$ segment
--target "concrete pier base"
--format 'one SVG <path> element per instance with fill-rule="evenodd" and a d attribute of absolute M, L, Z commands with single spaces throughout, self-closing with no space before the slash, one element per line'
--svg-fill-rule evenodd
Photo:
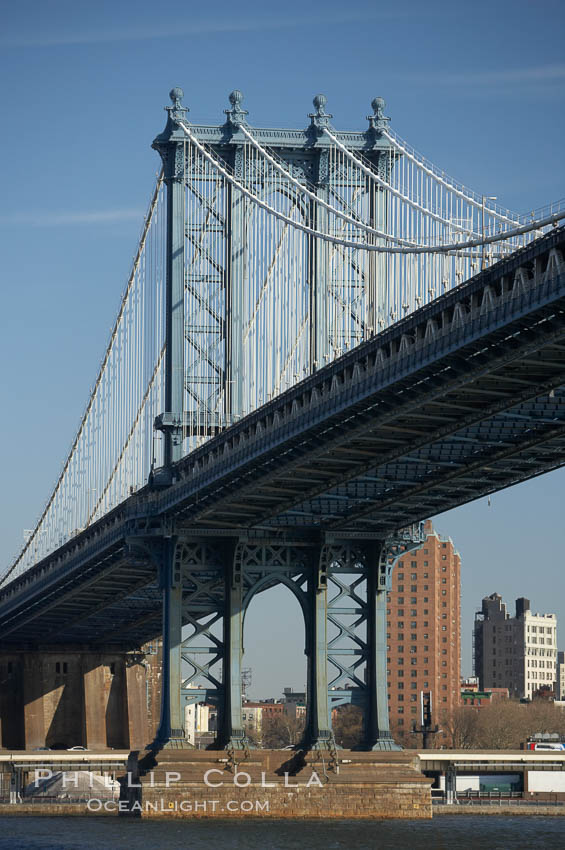
<path fill-rule="evenodd" d="M 159 653 L 102 651 L 94 653 L 83 647 L 42 647 L 32 649 L 0 652 L 0 747 L 13 750 L 60 749 L 81 746 L 89 750 L 120 749 L 143 749 L 154 737 L 159 719 L 161 658 Z"/>
<path fill-rule="evenodd" d="M 282 818 L 432 818 L 431 780 L 421 775 L 417 755 L 401 752 L 361 752 L 340 750 L 334 758 L 321 751 L 252 750 L 231 757 L 227 751 L 201 751 L 163 750 L 157 754 L 141 753 L 139 759 L 139 774 L 133 770 L 140 786 L 135 795 L 129 794 L 131 815 L 145 817 L 273 817 Z"/>

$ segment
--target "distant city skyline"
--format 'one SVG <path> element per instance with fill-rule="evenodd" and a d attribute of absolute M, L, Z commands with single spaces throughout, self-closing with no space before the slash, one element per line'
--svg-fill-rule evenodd
<path fill-rule="evenodd" d="M 4 364 L 1 436 L 4 447 L 0 569 L 7 567 L 22 544 L 24 529 L 33 528 L 70 447 L 118 307 L 159 162 L 150 142 L 163 128 L 169 89 L 181 85 L 192 122 L 221 123 L 229 91 L 242 89 L 252 126 L 306 126 L 313 95 L 324 91 L 335 128 L 363 129 L 373 96 L 384 96 L 393 129 L 439 166 L 481 194 L 497 196 L 500 203 L 524 213 L 564 195 L 565 176 L 560 143 L 564 130 L 565 70 L 562 41 L 565 6 L 556 0 L 545 2 L 542 11 L 525 0 L 465 5 L 408 1 L 383 10 L 367 0 L 348 4 L 314 1 L 307 9 L 292 0 L 282 14 L 246 0 L 235 10 L 226 1 L 215 4 L 213 16 L 164 1 L 157 6 L 147 1 L 80 6 L 67 0 L 25 0 L 4 10 L 0 52 L 6 130 L 0 139 L 3 163 L 1 349 Z M 497 591 L 506 599 L 530 597 L 534 610 L 558 615 L 558 648 L 565 649 L 565 577 L 560 546 L 565 470 L 560 470 L 477 502 L 433 518 L 438 533 L 450 537 L 461 556 L 462 606 L 462 673 L 470 675 L 473 616 L 483 597 Z M 247 616 L 244 665 L 254 668 L 253 696 L 275 696 L 281 686 L 303 689 L 306 674 L 301 617 L 296 601 L 281 587 L 254 599 Z"/>

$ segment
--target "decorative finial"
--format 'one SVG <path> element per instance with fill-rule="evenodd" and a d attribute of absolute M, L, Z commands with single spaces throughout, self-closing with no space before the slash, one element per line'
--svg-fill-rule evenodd
<path fill-rule="evenodd" d="M 317 94 L 313 99 L 313 104 L 317 112 L 308 114 L 311 120 L 311 126 L 317 128 L 319 132 L 322 132 L 322 128 L 329 127 L 329 119 L 333 117 L 333 114 L 326 113 L 325 108 L 327 101 L 327 97 L 322 94 Z"/>
<path fill-rule="evenodd" d="M 169 112 L 169 116 L 172 120 L 177 121 L 186 119 L 187 107 L 183 106 L 182 101 L 184 93 L 181 87 L 173 87 L 169 93 L 169 96 L 173 106 L 168 106 L 164 109 Z"/>
<path fill-rule="evenodd" d="M 373 110 L 373 114 L 367 117 L 371 129 L 378 133 L 385 129 L 390 119 L 384 115 L 385 102 L 382 97 L 376 97 L 371 101 L 371 106 Z"/>
<path fill-rule="evenodd" d="M 248 115 L 248 111 L 241 108 L 241 104 L 244 98 L 243 93 L 239 90 L 236 89 L 231 92 L 229 96 L 229 101 L 232 108 L 224 111 L 227 116 L 227 122 L 237 127 L 241 124 L 246 122 L 245 116 Z"/>

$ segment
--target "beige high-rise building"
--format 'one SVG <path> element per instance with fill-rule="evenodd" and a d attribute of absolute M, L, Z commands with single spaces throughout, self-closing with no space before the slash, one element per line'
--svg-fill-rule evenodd
<path fill-rule="evenodd" d="M 534 692 L 544 686 L 553 688 L 556 680 L 557 648 L 557 622 L 555 614 L 532 614 L 529 600 L 522 598 L 516 600 L 516 616 L 511 618 L 500 595 L 494 593 L 490 596 L 483 598 L 481 610 L 475 614 L 474 635 L 474 650 L 475 670 L 481 690 L 492 687 L 507 687 L 511 697 L 531 699 Z"/>
<path fill-rule="evenodd" d="M 429 520 L 426 524 L 426 540 L 422 547 L 400 559 L 394 569 L 387 613 L 389 710 L 392 731 L 409 733 L 414 723 L 420 725 L 420 701 L 422 692 L 432 694 L 432 722 L 440 724 L 442 710 L 452 711 L 459 703 L 460 695 L 460 558 L 450 539 L 438 536 Z M 421 738 L 413 737 L 414 746 L 421 745 Z"/>

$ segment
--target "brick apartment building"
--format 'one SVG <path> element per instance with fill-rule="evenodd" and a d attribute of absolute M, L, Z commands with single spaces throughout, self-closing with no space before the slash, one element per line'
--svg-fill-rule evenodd
<path fill-rule="evenodd" d="M 387 613 L 389 711 L 393 733 L 406 735 L 405 744 L 417 746 L 421 739 L 409 734 L 414 722 L 420 725 L 420 695 L 422 691 L 432 693 L 432 720 L 441 726 L 441 712 L 453 710 L 460 702 L 460 556 L 455 550 L 451 540 L 438 536 L 429 520 L 425 528 L 428 537 L 422 547 L 400 559 L 394 569 Z"/>

